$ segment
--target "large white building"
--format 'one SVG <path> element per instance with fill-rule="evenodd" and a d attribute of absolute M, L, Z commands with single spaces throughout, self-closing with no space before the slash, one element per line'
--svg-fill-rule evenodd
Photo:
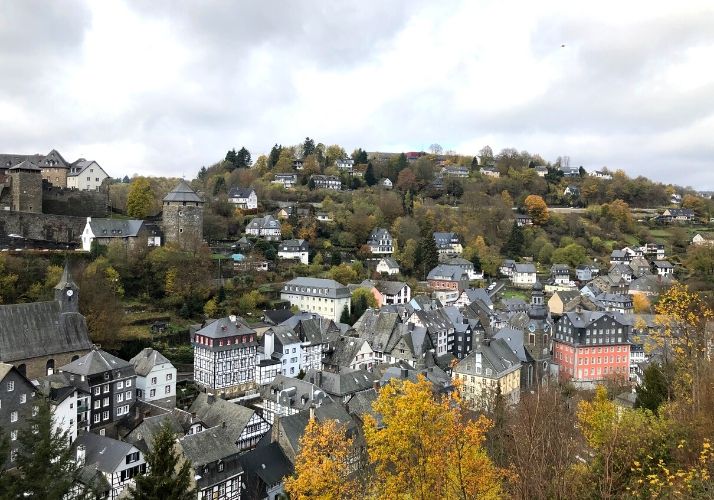
<path fill-rule="evenodd" d="M 264 332 L 264 352 L 266 357 L 270 357 L 280 361 L 279 373 L 285 376 L 291 377 L 295 377 L 300 373 L 302 353 L 301 350 L 301 341 L 297 334 L 288 327 L 282 325 L 278 325 L 270 328 Z"/>
<path fill-rule="evenodd" d="M 281 292 L 281 299 L 289 301 L 291 305 L 296 306 L 300 311 L 313 312 L 339 323 L 341 314 L 346 307 L 350 311 L 351 294 L 349 289 L 334 280 L 303 277 L 298 277 L 286 283 Z"/>
<path fill-rule="evenodd" d="M 230 316 L 213 321 L 191 335 L 192 344 L 194 349 L 194 380 L 199 386 L 216 393 L 231 394 L 244 392 L 254 387 L 256 376 L 257 341 L 256 332 L 245 323 L 243 319 L 236 316 Z"/>
<path fill-rule="evenodd" d="M 96 161 L 86 160 L 82 158 L 71 164 L 67 178 L 67 187 L 82 190 L 98 190 L 102 184 L 109 176 Z"/>
<path fill-rule="evenodd" d="M 136 380 L 137 394 L 138 399 L 169 408 L 175 407 L 176 399 L 176 385 L 177 371 L 170 361 L 159 352 L 151 348 L 145 348 L 130 361 L 134 367 L 137 376 Z"/>
<path fill-rule="evenodd" d="M 281 242 L 278 248 L 278 259 L 297 260 L 301 263 L 307 265 L 309 264 L 309 246 L 307 241 L 303 239 L 292 239 Z"/>
<path fill-rule="evenodd" d="M 231 189 L 228 195 L 228 200 L 239 208 L 249 210 L 255 210 L 258 206 L 258 198 L 255 190 L 251 187 L 246 188 L 236 187 Z"/>

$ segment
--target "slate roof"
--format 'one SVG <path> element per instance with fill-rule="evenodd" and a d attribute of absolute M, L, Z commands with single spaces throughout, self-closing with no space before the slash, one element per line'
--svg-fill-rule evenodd
<path fill-rule="evenodd" d="M 369 239 L 370 241 L 387 240 L 391 240 L 393 239 L 391 235 L 387 229 L 383 228 L 375 228 L 372 232 Z"/>
<path fill-rule="evenodd" d="M 276 325 L 282 323 L 287 320 L 294 316 L 294 313 L 288 309 L 277 309 L 273 310 L 267 310 L 263 312 L 265 320 L 271 324 L 275 324 Z"/>
<path fill-rule="evenodd" d="M 72 169 L 67 176 L 74 177 L 84 174 L 83 173 L 89 166 L 93 164 L 103 171 L 97 162 L 93 160 L 80 159 L 72 163 L 72 167 L 80 167 L 77 169 Z"/>
<path fill-rule="evenodd" d="M 468 279 L 468 275 L 462 267 L 454 265 L 441 264 L 432 269 L 429 273 L 427 277 L 428 280 L 440 280 L 442 279 L 454 281 L 459 281 L 463 279 Z"/>
<path fill-rule="evenodd" d="M 467 288 L 462 293 L 466 295 L 466 297 L 469 303 L 479 300 L 488 307 L 494 307 L 490 296 L 487 290 L 483 288 Z"/>
<path fill-rule="evenodd" d="M 252 187 L 234 187 L 229 191 L 228 196 L 230 198 L 240 198 L 244 199 L 249 197 L 251 193 L 255 192 Z"/>
<path fill-rule="evenodd" d="M 285 436 L 296 454 L 300 448 L 299 442 L 309 421 L 310 415 L 310 411 L 302 411 L 288 416 L 281 417 L 279 421 Z M 321 423 L 327 420 L 334 420 L 346 427 L 354 427 L 354 422 L 342 405 L 331 401 L 329 401 L 314 409 L 315 419 Z"/>
<path fill-rule="evenodd" d="M 302 380 L 278 374 L 270 384 L 266 385 L 261 388 L 261 395 L 263 399 L 278 402 L 282 405 L 299 410 L 306 410 L 315 402 L 319 404 L 332 400 L 323 390 L 306 380 Z"/>
<path fill-rule="evenodd" d="M 346 404 L 347 410 L 350 414 L 357 415 L 361 417 L 366 414 L 377 416 L 372 407 L 373 402 L 377 400 L 378 394 L 373 388 L 368 390 L 355 393 Z"/>
<path fill-rule="evenodd" d="M 136 237 L 144 224 L 144 220 L 122 219 L 96 218 L 92 218 L 88 223 L 94 236 L 102 238 L 109 237 L 115 237 L 119 238 L 128 237 Z"/>
<path fill-rule="evenodd" d="M 501 329 L 495 334 L 493 338 L 503 340 L 522 363 L 528 363 L 534 360 L 525 347 L 524 342 L 524 332 L 522 329 L 514 328 L 509 326 Z"/>
<path fill-rule="evenodd" d="M 195 434 L 184 436 L 178 440 L 184 454 L 194 468 L 203 466 L 226 458 L 241 452 L 234 441 L 238 438 L 233 436 L 229 429 L 218 426 Z"/>
<path fill-rule="evenodd" d="M 73 445 L 74 449 L 80 445 L 84 445 L 86 450 L 85 461 L 85 466 L 94 466 L 99 470 L 106 473 L 112 473 L 118 468 L 125 463 L 126 455 L 132 452 L 134 446 L 130 443 L 125 442 L 92 433 L 82 432 L 77 437 Z"/>
<path fill-rule="evenodd" d="M 5 305 L 0 305 L 0 361 L 9 362 L 44 356 L 76 351 L 89 350 L 92 346 L 89 336 L 85 319 L 81 314 L 72 312 L 61 312 L 60 303 L 56 301 L 39 302 Z"/>
<path fill-rule="evenodd" d="M 520 367 L 520 361 L 517 355 L 513 351 L 506 341 L 497 338 L 477 345 L 469 354 L 454 367 L 454 372 L 463 373 L 485 377 L 494 378 L 499 378 L 515 368 L 516 366 Z M 477 360 L 480 354 L 482 370 L 478 375 L 476 371 Z M 488 375 L 485 370 L 489 367 L 492 371 L 491 375 Z"/>
<path fill-rule="evenodd" d="M 213 401 L 209 402 L 207 393 L 200 393 L 191 406 L 189 411 L 196 414 L 196 418 L 210 427 L 220 426 L 225 422 L 227 434 L 230 438 L 232 445 L 236 442 L 245 428 L 248 422 L 255 414 L 255 410 L 230 402 L 214 396 Z"/>
<path fill-rule="evenodd" d="M 451 248 L 452 242 L 454 244 L 458 243 L 458 235 L 453 232 L 434 232 L 433 236 L 436 243 L 437 247 L 442 248 Z"/>
<path fill-rule="evenodd" d="M 342 336 L 331 345 L 331 350 L 323 356 L 323 364 L 339 367 L 348 367 L 352 361 L 354 361 L 357 354 L 362 348 L 366 340 L 362 338 L 349 336 Z"/>
<path fill-rule="evenodd" d="M 321 296 L 331 298 L 347 298 L 351 296 L 349 289 L 333 279 L 326 279 L 306 277 L 298 277 L 286 283 L 281 292 L 295 294 L 303 294 L 313 296 Z M 301 291 L 302 287 L 308 289 L 307 291 Z M 317 289 L 317 292 L 312 292 L 312 289 Z"/>
<path fill-rule="evenodd" d="M 399 269 L 399 265 L 398 264 L 393 258 L 389 257 L 385 257 L 379 260 L 382 261 L 390 268 L 393 269 Z"/>
<path fill-rule="evenodd" d="M 107 352 L 93 347 L 89 353 L 70 363 L 61 367 L 60 371 L 84 376 L 99 374 L 109 371 L 128 368 L 133 375 L 134 367 L 128 362 L 110 354 Z"/>
<path fill-rule="evenodd" d="M 147 376 L 156 365 L 167 364 L 171 364 L 171 362 L 158 351 L 151 348 L 144 348 L 141 352 L 131 359 L 130 363 L 134 366 L 136 374 L 140 376 Z"/>
<path fill-rule="evenodd" d="M 175 188 L 166 195 L 163 199 L 164 202 L 194 202 L 203 203 L 203 201 L 193 189 L 182 179 Z"/>
<path fill-rule="evenodd" d="M 237 335 L 253 335 L 257 332 L 248 326 L 244 319 L 236 316 L 235 323 L 230 317 L 226 317 L 218 319 L 209 323 L 195 333 L 197 334 L 211 338 L 220 338 L 229 337 Z"/>
<path fill-rule="evenodd" d="M 159 415 L 144 417 L 142 422 L 129 433 L 124 439 L 133 444 L 140 450 L 145 453 L 152 449 L 154 440 L 164 425 L 168 425 L 177 435 L 183 435 L 187 429 L 183 424 L 182 420 L 177 416 L 177 412 L 187 413 L 177 409 L 172 409 L 172 411 Z"/>
<path fill-rule="evenodd" d="M 664 260 L 663 260 L 653 260 L 653 265 L 658 268 L 665 269 L 670 269 L 675 267 L 668 261 Z"/>
<path fill-rule="evenodd" d="M 25 160 L 15 165 L 8 170 L 15 170 L 34 171 L 41 172 L 41 169 L 34 164 L 27 160 Z"/>
<path fill-rule="evenodd" d="M 398 326 L 402 324 L 399 316 L 396 312 L 368 309 L 357 321 L 352 327 L 358 335 L 368 341 L 371 347 L 375 350 L 383 352 L 390 352 L 396 344 L 401 336 L 402 331 Z"/>
<path fill-rule="evenodd" d="M 263 483 L 269 487 L 279 483 L 286 477 L 292 475 L 293 471 L 293 466 L 277 442 L 274 442 L 267 445 L 256 448 L 248 452 L 241 456 L 240 461 L 246 476 L 247 482 L 250 483 L 250 476 L 257 476 Z"/>
<path fill-rule="evenodd" d="M 263 338 L 265 338 L 265 334 L 272 333 L 276 342 L 283 346 L 300 343 L 301 341 L 297 335 L 292 329 L 285 325 L 277 325 L 269 328 L 264 334 Z"/>
<path fill-rule="evenodd" d="M 348 395 L 373 388 L 374 382 L 379 380 L 379 377 L 374 373 L 364 370 L 345 370 L 338 373 L 310 369 L 306 374 L 304 379 L 313 383 L 325 391 L 327 394 L 341 398 Z"/>
<path fill-rule="evenodd" d="M 308 243 L 303 239 L 291 239 L 289 240 L 285 240 L 280 243 L 279 248 L 279 252 L 304 252 L 308 250 Z"/>
<path fill-rule="evenodd" d="M 267 215 L 263 217 L 256 217 L 251 220 L 246 229 L 277 229 L 281 227 L 280 223 L 271 215 Z"/>
<path fill-rule="evenodd" d="M 374 286 L 381 294 L 386 295 L 398 295 L 407 284 L 403 282 L 395 281 L 374 281 Z"/>
<path fill-rule="evenodd" d="M 531 273 L 535 274 L 536 272 L 536 268 L 534 264 L 530 263 L 516 263 L 514 269 L 516 273 Z"/>

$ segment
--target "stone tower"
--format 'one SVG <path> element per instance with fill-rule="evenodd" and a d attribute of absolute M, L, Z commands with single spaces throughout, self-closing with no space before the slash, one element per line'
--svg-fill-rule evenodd
<path fill-rule="evenodd" d="M 165 242 L 186 250 L 194 250 L 201 244 L 203 237 L 203 206 L 204 202 L 186 182 L 182 180 L 175 188 L 164 197 L 163 204 L 162 224 Z"/>
<path fill-rule="evenodd" d="M 42 173 L 40 168 L 26 160 L 18 164 L 8 170 L 12 185 L 12 201 L 11 206 L 12 210 L 16 211 L 38 213 L 42 213 Z"/>
<path fill-rule="evenodd" d="M 55 300 L 60 303 L 61 312 L 78 312 L 79 288 L 72 278 L 69 268 L 68 263 L 65 263 L 64 271 L 60 280 L 54 289 Z"/>
<path fill-rule="evenodd" d="M 528 311 L 528 321 L 524 335 L 524 341 L 525 347 L 535 362 L 535 372 L 532 376 L 537 377 L 537 380 L 532 378 L 530 382 L 535 383 L 542 380 L 544 376 L 548 375 L 551 356 L 551 347 L 553 330 L 547 307 L 544 298 L 544 289 L 542 284 L 538 281 L 533 285 L 530 307 Z"/>

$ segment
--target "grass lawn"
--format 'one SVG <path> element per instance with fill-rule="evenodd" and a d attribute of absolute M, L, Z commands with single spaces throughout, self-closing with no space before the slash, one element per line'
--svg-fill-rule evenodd
<path fill-rule="evenodd" d="M 507 290 L 502 292 L 502 298 L 505 299 L 520 298 L 526 301 L 528 301 L 528 296 L 525 292 L 516 290 Z"/>

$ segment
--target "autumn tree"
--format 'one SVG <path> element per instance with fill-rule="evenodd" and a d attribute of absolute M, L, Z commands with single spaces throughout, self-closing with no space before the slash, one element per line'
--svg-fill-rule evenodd
<path fill-rule="evenodd" d="M 492 445 L 503 450 L 503 458 L 497 465 L 510 468 L 514 473 L 510 481 L 510 493 L 515 497 L 522 499 L 535 499 L 568 498 L 571 494 L 573 476 L 572 467 L 578 463 L 578 454 L 582 449 L 582 439 L 576 427 L 575 415 L 568 400 L 559 387 L 539 385 L 535 390 L 522 395 L 519 404 L 507 413 L 505 425 L 499 433 L 497 427 L 490 432 Z"/>
<path fill-rule="evenodd" d="M 650 312 L 651 304 L 649 300 L 645 294 L 640 292 L 632 293 L 633 306 L 634 312 L 638 314 Z"/>
<path fill-rule="evenodd" d="M 545 224 L 548 221 L 549 217 L 548 209 L 546 204 L 542 197 L 538 195 L 531 194 L 525 198 L 524 205 L 527 212 L 533 221 L 534 224 L 541 225 Z"/>
<path fill-rule="evenodd" d="M 155 197 L 148 179 L 144 177 L 137 177 L 131 182 L 128 193 L 127 198 L 126 212 L 128 216 L 139 219 L 143 219 L 148 216 L 155 202 Z"/>
<path fill-rule="evenodd" d="M 563 247 L 554 250 L 550 259 L 552 263 L 567 264 L 572 267 L 576 267 L 587 262 L 587 252 L 584 247 L 576 243 L 571 243 Z"/>
<path fill-rule="evenodd" d="M 422 377 L 415 383 L 394 379 L 381 389 L 373 407 L 376 414 L 380 415 L 381 424 L 371 415 L 366 415 L 364 429 L 369 459 L 373 468 L 372 497 L 379 499 L 408 498 L 413 499 L 434 499 L 500 498 L 501 494 L 502 471 L 494 466 L 483 445 L 490 421 L 484 417 L 470 418 L 457 396 L 434 396 L 431 384 Z"/>
<path fill-rule="evenodd" d="M 698 293 L 690 291 L 686 285 L 676 283 L 660 296 L 655 308 L 661 328 L 651 335 L 666 352 L 671 352 L 676 371 L 675 382 L 675 393 L 685 404 L 682 408 L 689 414 L 688 419 L 702 418 L 701 405 L 703 398 L 710 396 L 710 390 L 703 375 L 711 369 L 708 357 L 712 339 L 712 331 L 707 326 L 707 322 L 712 321 L 714 314 Z"/>
<path fill-rule="evenodd" d="M 309 499 L 354 499 L 363 498 L 359 490 L 359 485 L 350 474 L 348 460 L 353 446 L 352 439 L 347 437 L 344 429 L 338 421 L 330 420 L 320 423 L 314 417 L 309 420 L 304 433 L 300 440 L 300 450 L 296 457 L 294 474 L 285 480 L 285 489 L 292 499 L 298 500 Z"/>
<path fill-rule="evenodd" d="M 400 190 L 405 191 L 416 191 L 418 187 L 416 176 L 410 168 L 406 168 L 399 172 L 397 180 L 397 186 Z"/>
<path fill-rule="evenodd" d="M 580 479 L 580 487 L 587 490 L 582 492 L 582 497 L 613 498 L 623 496 L 627 489 L 638 476 L 633 469 L 633 465 L 644 462 L 648 457 L 656 462 L 660 459 L 667 459 L 669 450 L 674 445 L 671 441 L 672 435 L 669 430 L 674 424 L 666 419 L 659 418 L 648 410 L 618 408 L 608 397 L 605 387 L 598 386 L 593 401 L 581 401 L 578 405 L 578 423 L 590 451 L 590 458 Z"/>

